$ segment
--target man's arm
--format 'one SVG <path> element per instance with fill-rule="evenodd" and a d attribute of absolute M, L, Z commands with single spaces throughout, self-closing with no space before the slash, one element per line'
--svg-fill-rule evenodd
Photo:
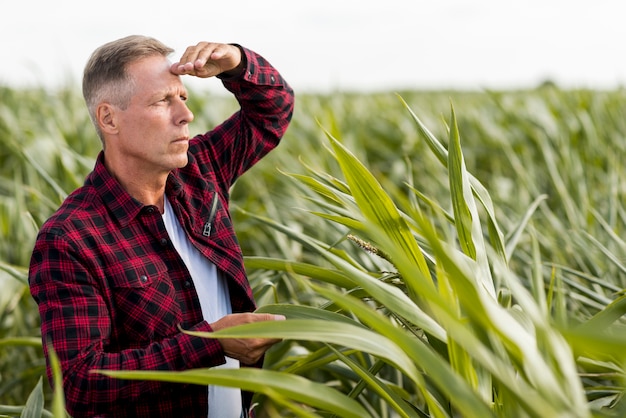
<path fill-rule="evenodd" d="M 217 76 L 240 103 L 241 109 L 219 126 L 203 135 L 196 136 L 207 147 L 208 155 L 196 155 L 200 163 L 219 168 L 217 174 L 223 182 L 222 186 L 227 190 L 237 178 L 251 167 L 270 151 L 277 146 L 285 133 L 292 117 L 294 108 L 294 94 L 292 89 L 282 76 L 265 58 L 254 52 L 238 45 L 201 43 L 196 46 L 188 48 L 179 62 L 172 65 L 172 73 L 204 77 Z"/>
<path fill-rule="evenodd" d="M 294 95 L 292 90 L 275 68 L 261 56 L 239 45 L 202 42 L 196 45 L 188 47 L 179 61 L 171 65 L 171 70 L 174 74 L 195 76 L 203 78 L 217 76 L 228 90 L 232 91 L 242 108 L 214 130 L 195 137 L 196 143 L 191 150 L 198 165 L 211 168 L 203 171 L 214 174 L 218 179 L 208 179 L 221 189 L 224 196 L 228 196 L 228 190 L 238 176 L 242 174 L 277 145 L 284 134 L 292 116 L 294 105 Z M 227 355 L 241 360 L 243 364 L 255 364 L 261 355 L 276 340 L 269 340 L 267 345 L 263 346 L 261 340 L 256 341 L 258 348 L 252 351 L 250 347 L 251 340 L 224 339 L 220 340 Z M 211 327 L 216 330 L 238 325 L 250 321 L 250 314 L 232 314 L 212 323 Z"/>
<path fill-rule="evenodd" d="M 52 346 L 59 357 L 63 374 L 63 385 L 68 409 L 73 416 L 91 416 L 105 412 L 113 405 L 133 403 L 140 398 L 152 395 L 155 399 L 169 392 L 171 383 L 114 379 L 92 372 L 96 370 L 143 370 L 178 371 L 196 368 L 217 366 L 224 363 L 224 354 L 240 359 L 244 363 L 255 363 L 275 341 L 264 339 L 241 340 L 233 339 L 223 346 L 219 340 L 196 337 L 177 331 L 170 336 L 140 347 L 120 350 L 111 348 L 113 331 L 110 310 L 111 299 L 103 295 L 109 292 L 103 278 L 95 278 L 90 272 L 84 257 L 85 251 L 80 251 L 66 241 L 66 236 L 51 232 L 44 232 L 38 237 L 33 254 L 29 275 L 31 293 L 38 305 L 42 321 L 41 329 L 45 355 L 48 359 L 48 343 Z M 212 326 L 203 321 L 190 328 L 189 331 L 209 332 L 229 326 L 265 320 L 277 319 L 273 314 L 236 314 L 219 321 Z M 149 311 L 141 315 L 152 315 Z M 50 367 L 47 374 L 51 377 Z"/>
<path fill-rule="evenodd" d="M 162 393 L 167 384 L 156 382 L 127 381 L 109 378 L 92 372 L 95 370 L 181 370 L 219 365 L 224 362 L 224 351 L 217 340 L 198 338 L 180 332 L 144 347 L 118 351 L 108 349 L 113 329 L 108 304 L 102 293 L 107 284 L 101 283 L 89 272 L 80 253 L 61 236 L 49 232 L 39 236 L 33 254 L 29 276 L 31 292 L 38 305 L 42 321 L 41 329 L 46 357 L 49 343 L 53 347 L 60 359 L 68 410 L 78 415 L 93 414 L 107 410 L 113 402 L 131 401 L 141 396 Z M 205 321 L 190 329 L 196 331 L 211 332 L 211 328 Z"/>

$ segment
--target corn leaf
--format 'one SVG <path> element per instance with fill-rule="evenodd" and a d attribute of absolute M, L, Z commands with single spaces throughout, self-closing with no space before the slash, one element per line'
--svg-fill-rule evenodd
<path fill-rule="evenodd" d="M 367 412 L 359 403 L 324 384 L 316 383 L 302 377 L 273 371 L 250 368 L 242 368 L 238 369 L 197 369 L 179 372 L 135 371 L 112 371 L 98 370 L 97 373 L 120 379 L 162 381 L 180 383 L 191 383 L 201 385 L 215 385 L 240 388 L 245 390 L 263 394 L 273 399 L 288 398 L 326 411 L 330 411 L 346 418 L 360 418 L 367 416 Z"/>

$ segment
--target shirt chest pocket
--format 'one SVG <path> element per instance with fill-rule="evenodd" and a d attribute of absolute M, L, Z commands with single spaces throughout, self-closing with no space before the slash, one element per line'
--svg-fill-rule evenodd
<path fill-rule="evenodd" d="M 154 341 L 172 335 L 178 331 L 178 325 L 181 321 L 182 316 L 174 285 L 169 276 L 165 264 L 159 260 L 153 262 L 141 260 L 128 262 L 118 267 L 117 273 L 111 277 L 112 297 L 112 314 L 115 326 L 114 331 L 122 345 L 131 347 L 137 343 Z"/>

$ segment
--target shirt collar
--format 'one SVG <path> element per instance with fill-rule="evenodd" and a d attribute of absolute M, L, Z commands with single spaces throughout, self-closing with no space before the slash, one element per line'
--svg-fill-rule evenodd
<path fill-rule="evenodd" d="M 127 226 L 139 213 L 142 209 L 144 205 L 132 197 L 110 173 L 106 168 L 104 164 L 104 153 L 102 150 L 98 155 L 94 169 L 86 179 L 85 185 L 90 185 L 96 189 L 102 200 L 103 204 L 107 207 L 113 218 L 116 218 L 120 225 L 123 227 Z"/>
<path fill-rule="evenodd" d="M 111 174 L 104 165 L 104 154 L 102 150 L 98 155 L 94 169 L 87 179 L 84 185 L 90 185 L 96 189 L 106 207 L 123 228 L 126 226 L 141 212 L 145 205 L 131 196 Z M 175 196 L 181 193 L 183 188 L 181 182 L 176 173 L 170 173 L 166 185 L 166 193 Z"/>

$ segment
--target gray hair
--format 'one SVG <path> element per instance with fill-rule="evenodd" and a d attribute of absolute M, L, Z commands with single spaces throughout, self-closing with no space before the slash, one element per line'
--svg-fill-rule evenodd
<path fill-rule="evenodd" d="M 83 94 L 91 119 L 101 140 L 104 138 L 96 120 L 96 109 L 99 104 L 106 101 L 124 109 L 129 105 L 134 89 L 133 81 L 127 72 L 128 65 L 140 59 L 152 56 L 159 55 L 166 57 L 175 51 L 154 38 L 137 35 L 131 35 L 105 44 L 94 51 L 87 63 L 84 70 L 82 86 Z"/>

